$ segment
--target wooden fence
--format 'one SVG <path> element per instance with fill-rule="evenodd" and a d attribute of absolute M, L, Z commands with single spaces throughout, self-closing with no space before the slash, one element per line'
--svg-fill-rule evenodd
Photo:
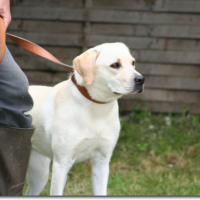
<path fill-rule="evenodd" d="M 137 61 L 136 69 L 144 75 L 146 79 L 145 90 L 142 94 L 134 95 L 125 97 L 119 100 L 121 110 L 128 111 L 132 110 L 136 104 L 138 104 L 154 112 L 170 112 L 177 113 L 186 108 L 190 113 L 200 114 L 200 5 L 200 0 L 20 0 L 18 4 L 14 4 L 11 8 L 12 16 L 12 22 L 9 27 L 8 32 L 24 37 L 43 46 L 64 62 L 71 64 L 74 57 L 78 55 L 86 49 L 99 44 L 107 42 L 123 42 L 132 50 Z M 60 67 L 47 61 L 37 57 L 8 41 L 8 45 L 15 58 L 28 77 L 31 84 L 54 85 L 59 82 L 65 80 L 67 76 L 67 72 Z"/>

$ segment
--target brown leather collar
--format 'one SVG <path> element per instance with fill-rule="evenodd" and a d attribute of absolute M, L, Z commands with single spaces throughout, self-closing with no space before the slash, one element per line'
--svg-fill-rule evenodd
<path fill-rule="evenodd" d="M 95 103 L 100 104 L 105 104 L 109 102 L 103 102 L 92 99 L 89 94 L 86 88 L 83 86 L 78 85 L 75 79 L 75 75 L 73 74 L 71 78 L 72 82 L 76 85 L 77 89 L 79 90 L 81 94 L 89 100 Z"/>

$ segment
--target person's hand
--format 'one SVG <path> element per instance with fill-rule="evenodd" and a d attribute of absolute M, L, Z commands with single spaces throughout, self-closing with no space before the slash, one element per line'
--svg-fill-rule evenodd
<path fill-rule="evenodd" d="M 6 30 L 11 21 L 10 5 L 10 0 L 0 0 L 0 17 L 1 17 L 4 19 L 5 25 Z"/>

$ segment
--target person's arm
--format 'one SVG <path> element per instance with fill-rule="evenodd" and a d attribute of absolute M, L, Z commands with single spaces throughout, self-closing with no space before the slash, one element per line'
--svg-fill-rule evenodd
<path fill-rule="evenodd" d="M 11 21 L 10 5 L 10 0 L 0 0 L 0 17 L 1 17 L 4 19 L 5 25 L 6 30 Z"/>

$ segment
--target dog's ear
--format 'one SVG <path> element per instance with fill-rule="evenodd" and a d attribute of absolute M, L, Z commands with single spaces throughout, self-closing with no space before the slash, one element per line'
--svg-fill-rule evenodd
<path fill-rule="evenodd" d="M 96 60 L 100 52 L 97 51 L 93 49 L 90 49 L 86 51 L 85 52 L 78 56 L 73 60 L 73 64 L 78 73 L 81 75 L 86 85 L 91 85 L 94 79 L 95 75 L 95 66 Z"/>

